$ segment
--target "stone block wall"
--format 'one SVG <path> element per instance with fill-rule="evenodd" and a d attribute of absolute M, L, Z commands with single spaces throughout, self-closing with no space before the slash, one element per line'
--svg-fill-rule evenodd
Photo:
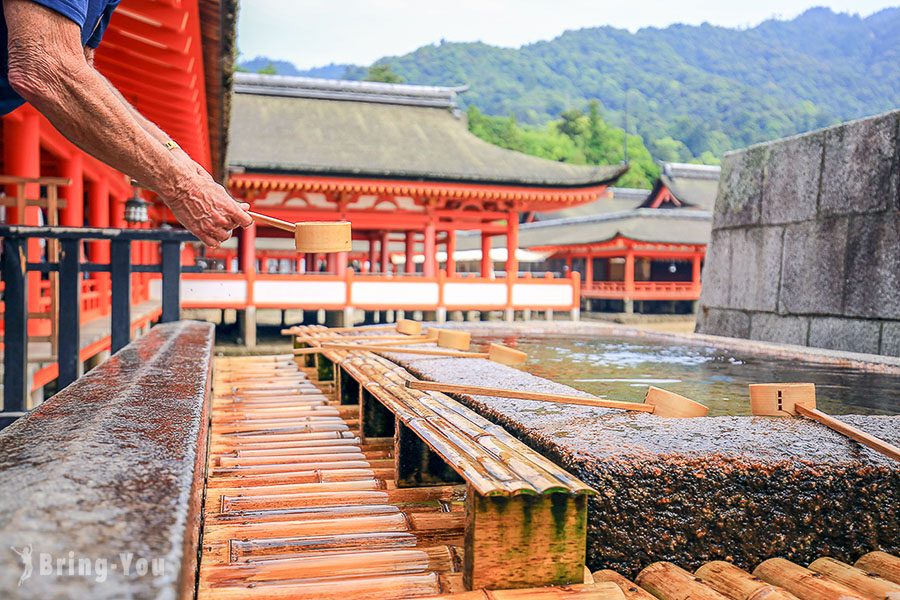
<path fill-rule="evenodd" d="M 900 110 L 806 134 L 755 146 L 725 155 L 705 268 L 696 330 L 701 333 L 900 357 L 900 135 Z"/>

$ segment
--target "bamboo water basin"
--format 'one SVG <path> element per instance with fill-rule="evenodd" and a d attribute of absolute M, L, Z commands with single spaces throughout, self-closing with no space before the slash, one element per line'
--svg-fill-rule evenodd
<path fill-rule="evenodd" d="M 364 383 L 356 388 L 327 369 L 296 366 L 291 355 L 217 359 L 215 379 L 198 598 L 433 598 L 449 596 L 465 599 L 572 598 L 751 599 L 890 598 L 900 579 L 897 557 L 875 552 L 859 560 L 855 567 L 822 560 L 806 567 L 771 560 L 756 569 L 759 579 L 726 563 L 708 563 L 692 574 L 669 563 L 652 563 L 631 582 L 613 571 L 587 572 L 581 563 L 582 577 L 572 584 L 520 589 L 469 590 L 462 577 L 473 546 L 466 544 L 466 498 L 476 492 L 491 492 L 491 480 L 479 481 L 476 472 L 467 484 L 420 480 L 399 480 L 394 458 L 396 447 L 388 431 L 366 431 L 363 407 L 344 403 L 350 389 L 386 404 L 393 402 L 398 422 L 404 418 L 403 369 L 385 359 L 365 360 L 350 353 L 331 353 L 331 362 L 341 364 L 340 373 L 355 373 Z M 541 479 L 522 475 L 501 460 L 493 469 L 512 468 L 504 493 L 538 493 Z M 494 429 L 496 441 L 515 444 L 501 428 Z M 574 479 L 566 484 L 577 489 L 580 482 Z M 415 424 L 417 418 L 407 415 L 407 423 Z"/>

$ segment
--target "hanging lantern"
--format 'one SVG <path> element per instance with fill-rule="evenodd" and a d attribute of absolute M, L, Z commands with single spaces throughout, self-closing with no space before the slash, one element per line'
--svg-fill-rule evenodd
<path fill-rule="evenodd" d="M 148 203 L 141 198 L 140 193 L 141 189 L 135 181 L 132 181 L 133 195 L 130 199 L 126 201 L 124 209 L 124 218 L 127 223 L 132 224 L 139 224 L 149 222 Z"/>

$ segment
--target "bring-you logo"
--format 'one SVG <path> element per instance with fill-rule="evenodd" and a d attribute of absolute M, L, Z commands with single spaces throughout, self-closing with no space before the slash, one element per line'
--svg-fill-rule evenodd
<path fill-rule="evenodd" d="M 161 557 L 142 557 L 130 552 L 123 552 L 114 557 L 90 557 L 76 554 L 73 550 L 62 555 L 46 552 L 36 552 L 31 543 L 22 547 L 10 546 L 11 550 L 20 557 L 22 569 L 17 585 L 21 587 L 33 577 L 80 578 L 90 579 L 99 583 L 105 582 L 113 571 L 128 577 L 157 577 L 165 574 L 168 567 L 166 559 Z"/>

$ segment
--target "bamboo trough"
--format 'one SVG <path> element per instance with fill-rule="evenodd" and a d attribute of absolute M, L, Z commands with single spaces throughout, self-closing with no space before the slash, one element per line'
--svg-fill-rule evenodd
<path fill-rule="evenodd" d="M 440 392 L 413 389 L 414 378 L 404 368 L 375 353 L 354 349 L 323 349 L 313 366 L 298 365 L 291 354 L 272 358 L 221 358 L 215 367 L 202 555 L 197 596 L 202 599 L 257 598 L 353 598 L 568 599 L 572 598 L 669 600 L 700 599 L 783 600 L 835 598 L 894 598 L 900 591 L 900 559 L 880 551 L 866 554 L 853 565 L 824 557 L 804 567 L 778 558 L 765 561 L 752 573 L 716 560 L 691 573 L 671 563 L 653 563 L 631 581 L 610 570 L 584 574 L 584 539 L 571 532 L 583 531 L 585 503 L 592 490 L 502 429 Z M 311 344 L 322 344 L 331 330 L 312 326 L 302 331 Z M 563 521 L 545 504 L 552 499 L 553 510 L 565 509 Z"/>

